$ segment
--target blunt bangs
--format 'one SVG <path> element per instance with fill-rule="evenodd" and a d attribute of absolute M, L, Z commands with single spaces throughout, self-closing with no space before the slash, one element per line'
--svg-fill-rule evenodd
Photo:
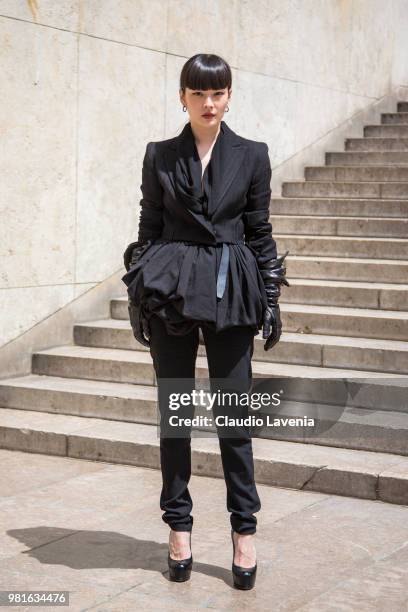
<path fill-rule="evenodd" d="M 219 56 L 212 54 L 196 54 L 189 59 L 183 66 L 180 77 L 180 88 L 184 90 L 187 87 L 194 90 L 217 90 L 231 87 L 232 79 L 232 75 L 230 67 L 226 61 Z"/>

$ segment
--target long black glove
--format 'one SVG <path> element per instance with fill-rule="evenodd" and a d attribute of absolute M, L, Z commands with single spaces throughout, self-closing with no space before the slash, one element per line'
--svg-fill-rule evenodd
<path fill-rule="evenodd" d="M 267 306 L 263 314 L 263 337 L 266 341 L 264 345 L 264 350 L 266 351 L 272 348 L 279 341 L 282 331 L 282 325 L 280 315 L 280 309 L 278 304 L 278 300 L 281 292 L 280 289 L 281 283 L 290 286 L 285 276 L 286 272 L 286 266 L 281 264 L 289 252 L 288 250 L 284 255 L 275 259 L 270 260 L 264 264 L 260 270 L 264 283 L 267 296 Z"/>
<path fill-rule="evenodd" d="M 143 314 L 141 306 L 137 305 L 128 295 L 128 307 L 129 317 L 134 336 L 136 340 L 146 347 L 150 347 L 150 330 L 148 321 Z M 142 254 L 150 245 L 153 241 L 149 240 L 143 243 L 137 241 L 129 244 L 125 251 L 123 256 L 124 260 L 124 264 L 127 271 L 133 266 L 135 265 Z"/>

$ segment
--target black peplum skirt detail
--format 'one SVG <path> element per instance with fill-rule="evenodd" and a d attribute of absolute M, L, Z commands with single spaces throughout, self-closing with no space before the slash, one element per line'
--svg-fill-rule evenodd
<path fill-rule="evenodd" d="M 152 242 L 122 279 L 127 286 L 128 295 L 141 310 L 142 315 L 148 319 L 154 314 L 160 317 L 170 335 L 183 335 L 190 332 L 195 326 L 207 326 L 218 332 L 231 327 L 240 326 L 251 326 L 256 336 L 262 327 L 263 312 L 267 305 L 267 299 L 262 278 L 252 248 L 244 243 L 195 244 L 187 241 L 176 241 L 159 238 Z M 227 246 L 229 253 L 229 259 L 225 274 L 225 287 L 222 292 L 222 297 L 217 297 L 217 278 L 219 274 L 223 244 Z"/>

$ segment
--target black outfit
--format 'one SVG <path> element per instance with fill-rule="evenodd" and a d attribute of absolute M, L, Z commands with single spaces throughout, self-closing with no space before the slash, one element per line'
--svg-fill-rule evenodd
<path fill-rule="evenodd" d="M 150 326 L 150 350 L 153 360 L 160 394 L 160 378 L 190 378 L 193 389 L 198 339 L 198 326 L 202 328 L 207 354 L 210 379 L 241 380 L 241 390 L 249 390 L 252 376 L 251 362 L 254 338 L 262 327 L 262 317 L 268 301 L 259 267 L 278 255 L 269 218 L 271 170 L 267 144 L 239 137 L 223 121 L 201 184 L 202 167 L 191 128 L 188 122 L 179 136 L 164 141 L 148 143 L 143 165 L 141 210 L 138 241 L 129 245 L 128 250 L 137 245 L 145 245 L 136 262 L 123 278 L 130 297 Z M 227 487 L 227 507 L 231 514 L 231 527 L 239 533 L 255 533 L 256 519 L 253 513 L 261 508 L 254 480 L 252 446 L 248 430 L 243 427 L 235 437 L 219 437 L 224 474 Z M 191 474 L 190 438 L 161 437 L 160 445 L 163 486 L 160 503 L 164 511 L 163 520 L 176 530 L 191 530 L 193 519 L 190 513 L 192 504 L 187 485 Z M 162 417 L 168 414 L 168 403 L 158 400 Z"/>
<path fill-rule="evenodd" d="M 178 137 L 158 142 L 148 142 L 143 167 L 141 210 L 138 241 L 128 246 L 145 243 L 146 247 L 137 262 L 123 278 L 129 294 L 148 320 L 154 312 L 164 321 L 169 334 L 182 335 L 199 325 L 204 325 L 218 332 L 229 327 L 246 325 L 252 327 L 255 336 L 262 327 L 262 314 L 267 305 L 267 298 L 259 266 L 278 255 L 269 218 L 271 170 L 267 144 L 239 137 L 223 121 L 203 178 L 203 191 L 201 187 L 202 167 L 189 121 Z"/>
<path fill-rule="evenodd" d="M 219 441 L 223 471 L 227 489 L 226 505 L 230 515 L 231 527 L 239 533 L 248 534 L 255 533 L 257 520 L 254 514 L 262 508 L 255 484 L 251 436 L 248 428 L 232 427 L 228 430 L 231 437 L 223 437 L 224 429 L 219 436 Z M 188 487 L 191 474 L 191 438 L 183 433 L 183 437 L 160 437 L 160 454 L 163 485 L 160 500 L 160 506 L 163 511 L 162 519 L 175 530 L 190 531 L 193 525 L 192 502 Z M 221 378 L 224 390 L 249 391 L 252 377 L 251 362 L 254 338 L 251 327 L 246 326 L 227 329 L 217 333 L 203 325 L 202 330 L 206 348 L 210 378 Z M 195 363 L 199 341 L 198 327 L 193 328 L 187 335 L 177 336 L 168 334 L 164 323 L 159 317 L 153 316 L 150 321 L 151 329 L 151 351 L 159 387 L 161 378 L 183 378 L 182 382 L 177 381 L 177 392 L 187 392 L 194 388 Z M 166 419 L 169 413 L 166 398 L 158 402 L 162 418 Z M 237 406 L 233 406 L 236 417 L 244 417 L 248 415 L 248 410 Z M 218 414 L 225 414 L 224 408 L 218 408 L 216 403 L 213 409 L 214 420 Z M 183 416 L 194 416 L 193 408 L 187 407 L 183 412 Z M 218 387 L 216 385 L 210 389 L 215 393 Z M 232 382 L 230 387 L 225 385 L 231 378 Z M 207 503 L 211 503 L 210 494 Z M 237 386 L 236 379 L 241 380 Z"/>

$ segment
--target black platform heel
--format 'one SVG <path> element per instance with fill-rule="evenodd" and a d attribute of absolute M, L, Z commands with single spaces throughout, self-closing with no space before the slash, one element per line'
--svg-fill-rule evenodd
<path fill-rule="evenodd" d="M 189 558 L 181 560 L 175 560 L 170 557 L 170 552 L 168 552 L 168 557 L 169 577 L 171 581 L 180 582 L 186 581 L 190 579 L 193 559 L 192 554 Z M 190 532 L 190 550 L 191 548 L 191 530 Z"/>
<path fill-rule="evenodd" d="M 254 566 L 247 568 L 242 567 L 234 564 L 235 548 L 235 544 L 233 536 L 233 529 L 231 529 L 231 535 L 233 546 L 233 552 L 232 571 L 234 583 L 234 586 L 239 589 L 249 590 L 253 588 L 255 584 L 257 567 L 257 562 Z"/>

